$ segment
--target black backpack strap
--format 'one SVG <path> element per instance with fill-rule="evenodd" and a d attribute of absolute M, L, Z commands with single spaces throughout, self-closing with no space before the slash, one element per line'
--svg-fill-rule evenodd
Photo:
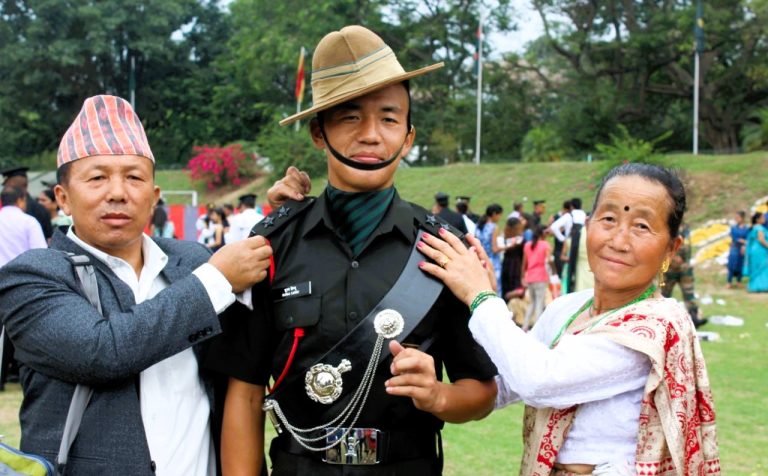
<path fill-rule="evenodd" d="M 81 285 L 81 287 L 90 303 L 103 315 L 98 292 L 98 283 L 96 279 L 95 270 L 88 256 L 84 255 L 76 255 L 72 253 L 68 253 L 68 258 L 75 270 Z"/>
<path fill-rule="evenodd" d="M 56 471 L 59 476 L 65 474 L 69 452 L 78 432 L 84 414 L 93 392 L 92 388 L 82 384 L 78 384 L 74 391 L 67 415 L 56 463 Z M 93 266 L 88 256 L 68 253 L 68 258 L 75 270 L 86 297 L 99 313 L 103 314 L 98 293 L 98 284 Z"/>

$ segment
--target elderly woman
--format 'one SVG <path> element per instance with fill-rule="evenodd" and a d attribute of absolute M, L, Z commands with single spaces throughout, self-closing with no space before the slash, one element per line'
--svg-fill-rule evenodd
<path fill-rule="evenodd" d="M 662 298 L 655 283 L 682 242 L 678 234 L 686 203 L 684 188 L 679 179 L 667 169 L 645 164 L 625 164 L 611 170 L 600 185 L 588 227 L 587 246 L 589 264 L 594 276 L 594 288 L 557 298 L 546 310 L 528 335 L 514 324 L 504 302 L 496 296 L 484 262 L 489 261 L 478 241 L 471 236 L 469 250 L 450 234 L 441 232 L 442 240 L 428 235 L 420 247 L 426 256 L 445 264 L 444 268 L 424 261 L 422 269 L 442 280 L 473 311 L 469 325 L 475 339 L 483 346 L 499 369 L 497 408 L 520 400 L 526 404 L 524 427 L 525 446 L 521 475 L 566 475 L 577 474 L 630 475 L 639 474 L 672 475 L 720 474 L 712 396 L 699 343 L 687 311 L 675 301 Z"/>

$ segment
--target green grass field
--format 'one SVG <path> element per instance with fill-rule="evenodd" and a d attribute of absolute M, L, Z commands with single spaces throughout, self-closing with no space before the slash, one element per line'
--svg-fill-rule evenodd
<path fill-rule="evenodd" d="M 722 462 L 723 474 L 738 476 L 761 476 L 768 473 L 768 422 L 766 415 L 768 404 L 768 347 L 765 343 L 768 339 L 768 296 L 747 294 L 743 289 L 730 290 L 723 287 L 724 277 L 721 269 L 714 267 L 699 272 L 697 276 L 697 293 L 726 301 L 724 305 L 713 304 L 701 307 L 706 316 L 732 314 L 746 319 L 744 327 L 728 327 L 709 324 L 702 329 L 719 332 L 721 341 L 702 343 L 715 398 L 719 441 Z M 445 454 L 445 474 L 458 476 L 509 475 L 517 474 L 522 450 L 522 405 L 514 405 L 491 414 L 485 420 L 459 425 L 447 425 L 443 435 Z M 19 439 L 18 416 L 21 394 L 18 384 L 9 384 L 5 392 L 0 392 L 0 434 L 4 435 L 6 443 L 17 444 Z"/>
<path fill-rule="evenodd" d="M 721 341 L 702 343 L 716 404 L 718 438 L 724 475 L 759 476 L 768 474 L 768 422 L 766 410 L 768 406 L 768 315 L 768 296 L 749 294 L 742 289 L 726 289 L 723 269 L 716 266 L 697 272 L 697 288 L 699 295 L 725 300 L 725 305 L 714 304 L 702 307 L 703 315 L 731 315 L 745 318 L 744 327 L 730 327 L 707 324 L 701 329 L 720 333 Z M 484 420 L 461 425 L 447 425 L 444 435 L 446 458 L 446 474 L 466 476 L 483 475 L 517 474 L 522 453 L 522 405 L 515 405 L 494 413 Z"/>
<path fill-rule="evenodd" d="M 721 337 L 720 341 L 702 343 L 715 398 L 723 475 L 754 476 L 768 474 L 768 344 L 768 297 L 725 288 L 724 268 L 716 266 L 697 270 L 697 293 L 726 301 L 724 305 L 714 304 L 701 307 L 705 316 L 731 314 L 745 319 L 744 327 L 705 326 L 702 330 L 717 331 Z M 398 171 L 397 186 L 402 197 L 429 207 L 434 192 L 441 190 L 454 195 L 472 195 L 474 210 L 481 213 L 487 203 L 499 202 L 508 210 L 513 202 L 527 196 L 529 200 L 547 198 L 550 212 L 554 211 L 562 200 L 580 195 L 589 209 L 594 193 L 594 187 L 603 169 L 597 164 L 567 162 L 555 164 L 491 164 L 478 167 L 467 164 L 438 168 L 411 168 Z M 734 210 L 747 209 L 757 198 L 768 195 L 768 153 L 734 156 L 669 156 L 668 164 L 682 169 L 689 188 L 690 210 L 688 221 L 694 225 L 706 219 L 729 217 Z M 447 425 L 444 433 L 445 475 L 517 475 L 522 450 L 521 435 L 522 406 L 516 405 L 494 413 L 484 420 L 461 425 Z M 10 385 L 0 396 L 0 432 L 9 443 L 16 444 L 19 438 L 18 411 L 21 395 L 18 385 Z M 189 181 L 178 172 L 159 172 L 157 179 L 161 187 L 175 189 L 189 188 Z M 313 182 L 314 194 L 322 190 L 325 180 L 319 179 Z"/>

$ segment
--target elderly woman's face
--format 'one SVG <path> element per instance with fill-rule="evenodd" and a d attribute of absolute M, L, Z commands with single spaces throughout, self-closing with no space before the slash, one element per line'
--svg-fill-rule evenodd
<path fill-rule="evenodd" d="M 621 292 L 641 291 L 649 286 L 658 273 L 665 258 L 671 258 L 680 245 L 681 239 L 671 240 L 667 220 L 673 204 L 664 186 L 637 176 L 618 176 L 606 183 L 588 224 L 587 243 L 589 264 L 594 274 L 595 284 L 603 289 Z"/>

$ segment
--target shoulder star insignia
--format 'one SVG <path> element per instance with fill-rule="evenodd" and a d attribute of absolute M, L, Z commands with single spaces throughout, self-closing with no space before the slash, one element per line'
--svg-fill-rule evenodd
<path fill-rule="evenodd" d="M 267 228 L 274 225 L 274 217 L 270 216 L 266 216 L 268 217 L 264 218 L 263 223 L 264 228 Z"/>
<path fill-rule="evenodd" d="M 289 216 L 291 209 L 291 208 L 283 206 L 282 205 L 278 211 L 278 218 L 281 218 Z"/>
<path fill-rule="evenodd" d="M 450 225 L 447 224 L 447 223 L 444 223 L 440 224 L 441 228 L 447 231 L 450 231 Z"/>
<path fill-rule="evenodd" d="M 438 222 L 435 216 L 433 215 L 427 215 L 426 219 L 427 223 L 431 225 L 436 226 L 438 225 Z"/>

